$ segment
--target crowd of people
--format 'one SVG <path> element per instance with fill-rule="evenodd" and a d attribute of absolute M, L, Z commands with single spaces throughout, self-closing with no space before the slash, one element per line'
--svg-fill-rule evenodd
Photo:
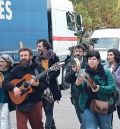
<path fill-rule="evenodd" d="M 65 78 L 66 82 L 71 83 L 71 92 L 72 104 L 73 104 L 75 108 L 76 114 L 80 123 L 80 129 L 99 129 L 97 128 L 104 129 L 112 129 L 113 127 L 112 123 L 113 119 L 113 113 L 116 109 L 117 111 L 119 119 L 120 117 L 120 102 L 119 98 L 120 86 L 119 87 L 120 81 L 120 74 L 119 69 L 120 69 L 119 65 L 120 59 L 120 53 L 118 49 L 113 48 L 107 51 L 107 55 L 106 64 L 102 65 L 101 60 L 100 53 L 96 50 L 94 48 L 94 44 L 88 44 L 88 46 L 84 45 L 78 45 L 74 47 L 71 57 L 71 61 L 66 65 L 68 65 L 66 69 L 66 74 Z M 75 61 L 76 56 L 79 60 L 80 65 L 73 65 L 73 60 Z M 76 64 L 78 63 L 77 61 Z"/>
<path fill-rule="evenodd" d="M 54 52 L 51 48 L 50 44 L 46 39 L 39 39 L 36 43 L 37 52 L 35 56 L 30 49 L 25 47 L 20 48 L 18 52 L 20 60 L 15 66 L 13 59 L 8 54 L 4 54 L 0 55 L 0 129 L 13 129 L 12 123 L 10 117 L 10 111 L 16 110 L 16 115 L 17 129 L 28 129 L 27 122 L 28 120 L 32 129 L 57 129 L 53 113 L 54 111 L 54 103 L 60 101 L 62 95 L 60 89 L 58 85 L 57 78 L 60 73 L 60 69 L 56 69 L 50 70 L 51 67 L 59 61 L 59 57 Z M 75 111 L 79 121 L 80 125 L 80 129 L 98 129 L 98 127 L 101 129 L 112 129 L 113 113 L 116 109 L 120 119 L 120 104 L 119 100 L 120 82 L 120 51 L 114 48 L 108 50 L 107 54 L 106 65 L 101 64 L 101 60 L 100 53 L 94 49 L 94 44 L 90 44 L 86 46 L 82 44 L 74 46 L 70 49 L 71 53 L 65 60 L 66 69 L 65 80 L 66 82 L 72 84 L 70 85 L 71 93 L 71 102 L 75 108 Z M 42 122 L 42 109 L 44 109 L 46 119 L 45 123 Z"/>

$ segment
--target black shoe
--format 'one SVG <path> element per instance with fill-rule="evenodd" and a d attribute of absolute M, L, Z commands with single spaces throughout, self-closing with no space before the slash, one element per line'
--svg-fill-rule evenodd
<path fill-rule="evenodd" d="M 56 126 L 52 126 L 51 129 L 56 129 Z"/>

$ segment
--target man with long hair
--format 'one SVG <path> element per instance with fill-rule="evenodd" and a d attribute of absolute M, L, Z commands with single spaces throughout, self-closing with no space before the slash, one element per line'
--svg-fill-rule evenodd
<path fill-rule="evenodd" d="M 48 85 L 48 89 L 50 93 L 50 96 L 54 97 L 53 98 L 53 102 L 48 101 L 48 99 L 46 99 L 43 95 L 43 100 L 42 100 L 45 113 L 46 116 L 45 129 L 56 129 L 55 121 L 53 116 L 54 106 L 54 102 L 56 101 L 60 101 L 61 96 L 61 92 L 58 85 L 57 80 L 58 75 L 59 77 L 60 71 L 61 70 L 55 70 L 57 71 L 52 71 L 48 73 L 47 78 Z M 43 66 L 45 70 L 46 70 L 54 64 L 58 62 L 59 62 L 59 58 L 58 57 L 53 51 L 51 48 L 51 47 L 48 41 L 44 39 L 42 39 L 37 41 L 37 48 L 38 52 L 36 56 L 36 62 Z"/>

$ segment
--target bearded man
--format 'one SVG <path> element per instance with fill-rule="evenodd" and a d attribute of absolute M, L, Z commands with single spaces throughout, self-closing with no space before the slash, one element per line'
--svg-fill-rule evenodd
<path fill-rule="evenodd" d="M 25 84 L 24 85 L 25 87 L 28 86 L 29 86 L 32 88 L 32 92 L 28 94 L 24 101 L 21 103 L 16 105 L 16 113 L 17 125 L 17 129 L 28 129 L 27 124 L 28 119 L 30 124 L 32 128 L 33 129 L 43 129 L 42 114 L 42 103 L 41 98 L 44 91 L 47 87 L 47 83 L 45 82 L 46 78 L 47 77 L 43 77 L 39 79 L 35 79 L 36 73 L 36 69 L 39 74 L 45 70 L 39 65 L 32 60 L 33 56 L 32 52 L 30 49 L 26 48 L 21 48 L 19 51 L 20 61 L 18 65 L 17 65 L 11 70 L 9 80 L 7 87 L 7 89 L 13 91 L 13 92 L 16 98 L 17 97 L 24 95 L 25 92 L 27 92 L 27 89 L 26 91 L 20 90 L 21 85 Z M 14 84 L 10 82 L 15 79 L 19 79 L 21 80 L 18 84 L 14 85 Z M 28 76 L 29 78 L 28 74 L 32 76 L 32 78 L 26 81 L 27 80 L 23 79 L 26 75 L 26 77 Z M 26 83 L 28 84 L 26 86 L 25 82 Z M 29 88 L 28 89 L 29 91 Z"/>

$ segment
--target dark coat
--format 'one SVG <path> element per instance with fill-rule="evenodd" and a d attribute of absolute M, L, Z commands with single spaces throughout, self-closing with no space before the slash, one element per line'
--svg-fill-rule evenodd
<path fill-rule="evenodd" d="M 56 70 L 58 71 L 53 71 L 48 74 L 49 80 L 49 88 L 51 89 L 53 96 L 54 100 L 60 100 L 61 96 L 61 92 L 58 85 L 57 80 L 58 75 L 59 77 L 60 71 L 61 70 Z M 50 67 L 55 63 L 59 62 L 59 58 L 56 56 L 55 55 L 53 60 L 53 58 L 49 59 L 49 67 Z"/>
<path fill-rule="evenodd" d="M 35 68 L 37 68 L 39 73 L 43 72 L 45 70 L 36 63 L 32 63 L 30 66 L 26 67 L 20 66 L 21 65 L 16 65 L 10 72 L 9 80 L 7 81 L 9 81 L 5 87 L 5 89 L 9 91 L 9 90 L 13 90 L 13 88 L 16 87 L 9 82 L 15 79 L 22 79 L 26 74 L 30 74 L 35 76 L 36 75 L 35 72 Z M 33 92 L 29 94 L 27 98 L 22 104 L 31 102 L 34 103 L 40 101 L 41 101 L 41 97 L 42 97 L 44 91 L 48 86 L 45 80 L 46 80 L 46 77 L 45 76 L 39 79 L 40 83 L 37 87 L 31 87 L 33 88 Z"/>
<path fill-rule="evenodd" d="M 54 69 L 53 71 L 49 72 L 47 77 L 47 81 L 50 89 L 53 95 L 54 100 L 60 100 L 61 96 L 62 96 L 61 93 L 61 92 L 58 85 L 57 78 L 59 76 L 60 72 L 60 70 L 55 71 Z M 58 55 L 57 57 L 55 53 L 52 57 L 49 57 L 48 55 L 48 69 L 50 67 L 54 64 L 58 62 L 59 62 L 59 60 Z M 39 55 L 38 54 L 39 58 L 39 61 L 37 60 L 40 64 L 42 60 L 42 57 L 41 59 Z M 38 58 L 36 57 L 38 56 L 34 57 L 34 58 Z"/>
<path fill-rule="evenodd" d="M 79 89 L 78 91 L 77 87 L 74 86 L 74 84 L 77 78 L 75 74 L 77 74 L 72 70 L 71 61 L 67 64 L 66 71 L 65 80 L 66 82 L 71 84 L 71 93 L 72 97 L 75 97 L 73 98 L 78 99 L 80 94 Z M 83 58 L 83 62 L 81 64 L 81 69 L 84 69 L 85 68 L 87 64 L 87 60 L 85 56 Z M 72 59 L 71 58 L 71 60 L 72 60 Z"/>
<path fill-rule="evenodd" d="M 3 72 L 2 70 L 2 73 L 4 77 L 4 81 L 1 88 L 0 89 L 0 103 L 8 103 L 8 106 L 10 111 L 15 110 L 15 106 L 11 100 L 8 94 L 8 91 L 5 90 L 5 88 L 7 85 L 8 79 L 10 74 L 11 66 L 8 70 Z"/>

